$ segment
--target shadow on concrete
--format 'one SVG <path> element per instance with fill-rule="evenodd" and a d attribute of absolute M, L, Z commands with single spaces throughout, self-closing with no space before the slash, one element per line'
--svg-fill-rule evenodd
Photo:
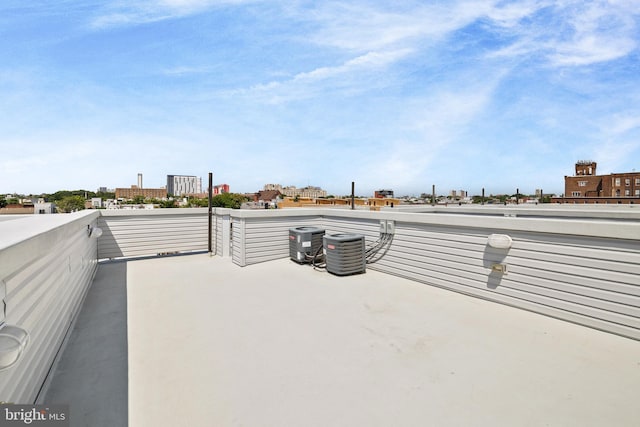
<path fill-rule="evenodd" d="M 128 422 L 128 355 L 127 332 L 127 262 L 122 262 L 100 263 L 95 278 L 89 290 L 65 349 L 57 365 L 44 399 L 45 404 L 69 404 L 71 426 L 126 426 Z"/>

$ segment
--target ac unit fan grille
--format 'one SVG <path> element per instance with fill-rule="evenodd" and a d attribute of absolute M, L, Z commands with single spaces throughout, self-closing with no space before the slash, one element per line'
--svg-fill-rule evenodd
<path fill-rule="evenodd" d="M 328 272 L 338 275 L 346 275 L 364 273 L 366 269 L 365 248 L 364 236 L 356 234 L 339 234 L 331 236 L 324 236 L 323 243 L 326 259 L 326 268 Z"/>

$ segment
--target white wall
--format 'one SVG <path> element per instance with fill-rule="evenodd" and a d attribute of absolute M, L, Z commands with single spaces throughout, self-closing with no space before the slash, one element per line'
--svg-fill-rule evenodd
<path fill-rule="evenodd" d="M 0 401 L 19 403 L 34 403 L 57 353 L 63 343 L 65 336 L 77 314 L 97 268 L 97 242 L 95 238 L 89 238 L 87 228 L 96 224 L 99 213 L 94 211 L 83 211 L 79 213 L 31 216 L 13 221 L 0 222 L 0 279 L 6 285 L 6 323 L 21 327 L 30 334 L 30 340 L 20 361 L 10 369 L 0 372 Z"/>

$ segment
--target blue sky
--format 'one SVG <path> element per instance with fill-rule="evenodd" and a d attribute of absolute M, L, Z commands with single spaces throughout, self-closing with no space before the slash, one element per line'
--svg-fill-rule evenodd
<path fill-rule="evenodd" d="M 335 195 L 349 194 L 352 180 L 359 195 L 368 195 L 378 188 L 392 188 L 397 195 L 429 193 L 434 183 L 439 194 L 462 189 L 478 195 L 484 186 L 488 194 L 543 191 L 560 193 L 577 160 L 595 160 L 600 174 L 640 170 L 640 4 L 638 0 L 582 1 L 565 0 L 481 1 L 477 0 L 395 1 L 122 0 L 2 0 L 0 6 L 0 193 L 39 193 L 59 190 L 128 187 L 143 173 L 145 187 L 163 187 L 167 174 L 206 175 L 213 171 L 215 183 L 229 183 L 233 192 L 255 192 L 267 183 L 320 186 Z"/>

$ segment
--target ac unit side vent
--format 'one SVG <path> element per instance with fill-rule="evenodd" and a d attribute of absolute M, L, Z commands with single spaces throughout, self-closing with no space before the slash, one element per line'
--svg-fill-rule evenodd
<path fill-rule="evenodd" d="M 313 257 L 321 251 L 325 230 L 317 227 L 306 226 L 302 226 L 289 229 L 289 246 L 290 258 L 294 261 L 302 264 L 305 263 L 311 263 Z"/>
<path fill-rule="evenodd" d="M 340 276 L 364 273 L 366 270 L 365 245 L 365 240 L 363 235 L 355 234 L 338 234 L 330 236 L 323 236 L 323 247 L 325 254 L 327 272 Z"/>

